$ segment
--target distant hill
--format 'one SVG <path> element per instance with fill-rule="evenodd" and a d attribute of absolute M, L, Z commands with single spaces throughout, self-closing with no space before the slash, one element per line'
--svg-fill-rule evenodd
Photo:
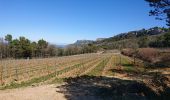
<path fill-rule="evenodd" d="M 132 31 L 125 33 L 121 33 L 115 36 L 108 38 L 107 38 L 100 42 L 106 41 L 110 41 L 108 40 L 115 41 L 116 41 L 124 39 L 136 38 L 144 36 L 148 36 L 157 35 L 167 32 L 168 30 L 165 28 L 153 27 L 155 28 L 151 28 L 147 30 L 146 29 L 142 29 L 137 31 Z"/>
<path fill-rule="evenodd" d="M 91 43 L 95 42 L 92 40 L 78 40 L 74 43 L 72 44 L 74 45 L 81 46 L 82 45 L 86 45 L 90 43 Z"/>
<path fill-rule="evenodd" d="M 101 41 L 107 38 L 97 38 L 96 41 Z"/>
<path fill-rule="evenodd" d="M 161 36 L 165 33 L 169 31 L 169 29 L 165 28 L 157 27 L 153 27 L 153 28 L 137 30 L 136 31 L 132 31 L 124 33 L 121 33 L 112 37 L 106 38 L 97 38 L 96 41 L 88 40 L 78 40 L 74 43 L 68 46 L 78 46 L 82 47 L 80 46 L 91 44 L 99 49 L 114 49 L 125 48 L 142 47 L 147 47 L 151 46 L 152 42 L 156 42 L 154 41 L 158 39 L 157 38 Z"/>
<path fill-rule="evenodd" d="M 57 48 L 64 48 L 68 45 L 56 45 Z"/>
<path fill-rule="evenodd" d="M 127 33 L 121 33 L 112 37 L 107 38 L 103 38 L 99 39 L 101 38 L 98 39 L 94 42 L 92 43 L 95 45 L 99 48 L 110 49 L 126 48 L 130 48 L 136 46 L 142 47 L 146 47 L 150 45 L 150 43 L 154 41 L 160 36 L 169 31 L 168 30 L 167 28 L 155 27 L 153 27 L 153 28 L 137 30 L 135 31 L 125 32 Z"/>

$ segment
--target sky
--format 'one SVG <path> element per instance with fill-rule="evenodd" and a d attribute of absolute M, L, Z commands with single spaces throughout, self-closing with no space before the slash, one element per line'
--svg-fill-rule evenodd
<path fill-rule="evenodd" d="M 11 34 L 14 38 L 18 38 L 20 36 L 24 36 L 33 41 L 36 41 L 43 38 L 49 42 L 55 44 L 67 44 L 75 42 L 77 40 L 94 40 L 97 38 L 105 38 L 113 36 L 120 33 L 137 30 L 144 28 L 150 28 L 156 26 L 161 26 L 159 27 L 165 26 L 165 22 L 156 20 L 154 17 L 149 16 L 148 12 L 151 8 L 149 7 L 148 3 L 143 0 L 0 0 L 0 37 L 3 37 L 7 34 Z"/>

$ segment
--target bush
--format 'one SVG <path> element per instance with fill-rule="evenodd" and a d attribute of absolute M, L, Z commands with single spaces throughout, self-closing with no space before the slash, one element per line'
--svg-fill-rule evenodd
<path fill-rule="evenodd" d="M 124 48 L 121 52 L 122 54 L 128 56 L 132 57 L 134 53 L 134 50 L 129 48 L 125 49 Z"/>
<path fill-rule="evenodd" d="M 160 58 L 160 63 L 162 63 L 166 66 L 170 67 L 170 54 L 165 54 L 167 55 L 162 55 Z"/>
<path fill-rule="evenodd" d="M 136 54 L 135 54 L 137 58 L 142 59 L 142 60 L 154 63 L 155 62 L 158 60 L 159 52 L 157 49 L 151 48 L 141 48 L 139 49 L 138 49 Z M 133 49 L 127 48 L 129 49 L 123 49 L 121 52 L 122 54 L 128 56 L 132 57 L 133 56 L 135 51 Z"/>
<path fill-rule="evenodd" d="M 145 61 L 147 61 L 153 63 L 157 62 L 159 54 L 159 51 L 157 49 L 151 48 L 141 48 L 138 50 L 137 57 Z"/>
<path fill-rule="evenodd" d="M 165 55 L 161 57 L 161 60 L 166 62 L 170 62 L 170 53 L 169 55 Z"/>
<path fill-rule="evenodd" d="M 145 64 L 145 65 L 149 66 L 162 67 L 162 66 L 165 67 L 163 66 L 168 67 L 166 66 L 170 67 L 169 64 L 170 66 L 170 50 L 169 48 L 165 49 L 161 49 L 149 48 L 140 48 L 136 51 L 138 52 L 135 54 L 137 58 L 142 59 L 140 60 L 146 61 Z M 121 53 L 124 55 L 132 57 L 134 54 L 134 50 L 132 49 L 123 49 Z"/>

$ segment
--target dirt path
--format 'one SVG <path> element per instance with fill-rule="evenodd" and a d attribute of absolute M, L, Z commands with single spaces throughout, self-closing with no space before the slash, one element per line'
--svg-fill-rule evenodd
<path fill-rule="evenodd" d="M 0 91 L 0 100 L 81 100 L 79 99 L 84 100 L 103 100 L 98 96 L 89 94 L 89 93 L 87 94 L 85 90 L 84 92 L 84 88 L 74 87 L 75 86 L 69 83 L 71 87 L 70 87 L 71 90 L 64 88 L 69 84 L 55 85 L 57 84 L 47 85 L 43 85 L 35 87 L 28 87 L 15 89 L 1 90 Z M 89 85 L 87 86 L 91 86 L 93 85 Z M 73 89 L 71 89 L 71 88 L 75 88 Z M 84 85 L 86 84 L 81 84 Z"/>
<path fill-rule="evenodd" d="M 65 99 L 64 94 L 56 92 L 57 91 L 60 89 L 56 88 L 56 85 L 41 85 L 43 86 L 33 87 L 29 87 L 16 89 L 8 90 L 1 90 L 0 93 L 0 100 L 66 100 L 66 97 Z"/>

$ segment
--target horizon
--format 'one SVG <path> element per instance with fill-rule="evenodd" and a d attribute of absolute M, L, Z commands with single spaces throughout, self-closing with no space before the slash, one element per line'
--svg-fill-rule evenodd
<path fill-rule="evenodd" d="M 65 46 L 66 45 L 72 44 L 78 41 L 78 40 L 89 40 L 89 39 L 77 39 L 77 40 L 75 40 L 74 42 L 71 43 L 51 43 L 51 42 L 49 42 L 50 44 L 58 45 L 58 46 Z M 110 38 L 115 36 L 121 34 L 121 33 L 127 33 L 127 32 L 121 32 L 121 33 L 118 33 L 112 36 L 109 36 L 109 37 L 100 37 L 95 39 L 91 41 L 96 41 L 97 39 L 100 39 L 100 38 Z M 44 38 L 41 38 L 37 40 L 31 40 L 32 42 L 34 41 L 36 42 L 41 39 L 44 39 L 45 40 Z M 139 31 L 139 30 L 142 30 L 143 28 L 142 29 L 132 30 L 131 31 L 128 31 L 128 32 L 131 32 L 131 31 Z M 13 39 L 15 39 L 20 37 L 22 37 L 22 36 L 19 36 L 19 37 L 13 37 Z M 150 27 L 150 28 L 144 28 L 145 29 L 147 30 L 147 29 L 154 28 L 154 27 Z M 8 34 L 4 35 L 4 37 Z M 155 27 L 157 27 L 156 25 Z M 24 38 L 25 36 L 23 36 Z M 166 28 L 166 27 L 165 27 Z M 29 39 L 29 38 L 28 39 Z M 48 41 L 47 41 L 48 42 Z"/>
<path fill-rule="evenodd" d="M 14 38 L 18 38 L 20 36 L 24 36 L 32 41 L 36 41 L 42 38 L 50 43 L 60 45 L 64 45 L 73 43 L 79 40 L 95 40 L 98 38 L 106 38 L 114 36 L 121 33 L 137 30 L 144 28 L 146 29 L 151 28 L 156 26 L 161 27 L 167 27 L 164 21 L 155 20 L 154 17 L 149 16 L 149 12 L 150 8 L 148 3 L 143 0 L 139 1 L 134 0 L 130 0 L 123 2 L 116 0 L 109 0 L 105 1 L 99 0 L 57 0 L 58 1 L 52 0 L 48 1 L 44 0 L 35 0 L 37 1 L 29 0 L 2 0 L 0 3 L 0 35 L 4 37 L 7 34 L 11 34 Z"/>

